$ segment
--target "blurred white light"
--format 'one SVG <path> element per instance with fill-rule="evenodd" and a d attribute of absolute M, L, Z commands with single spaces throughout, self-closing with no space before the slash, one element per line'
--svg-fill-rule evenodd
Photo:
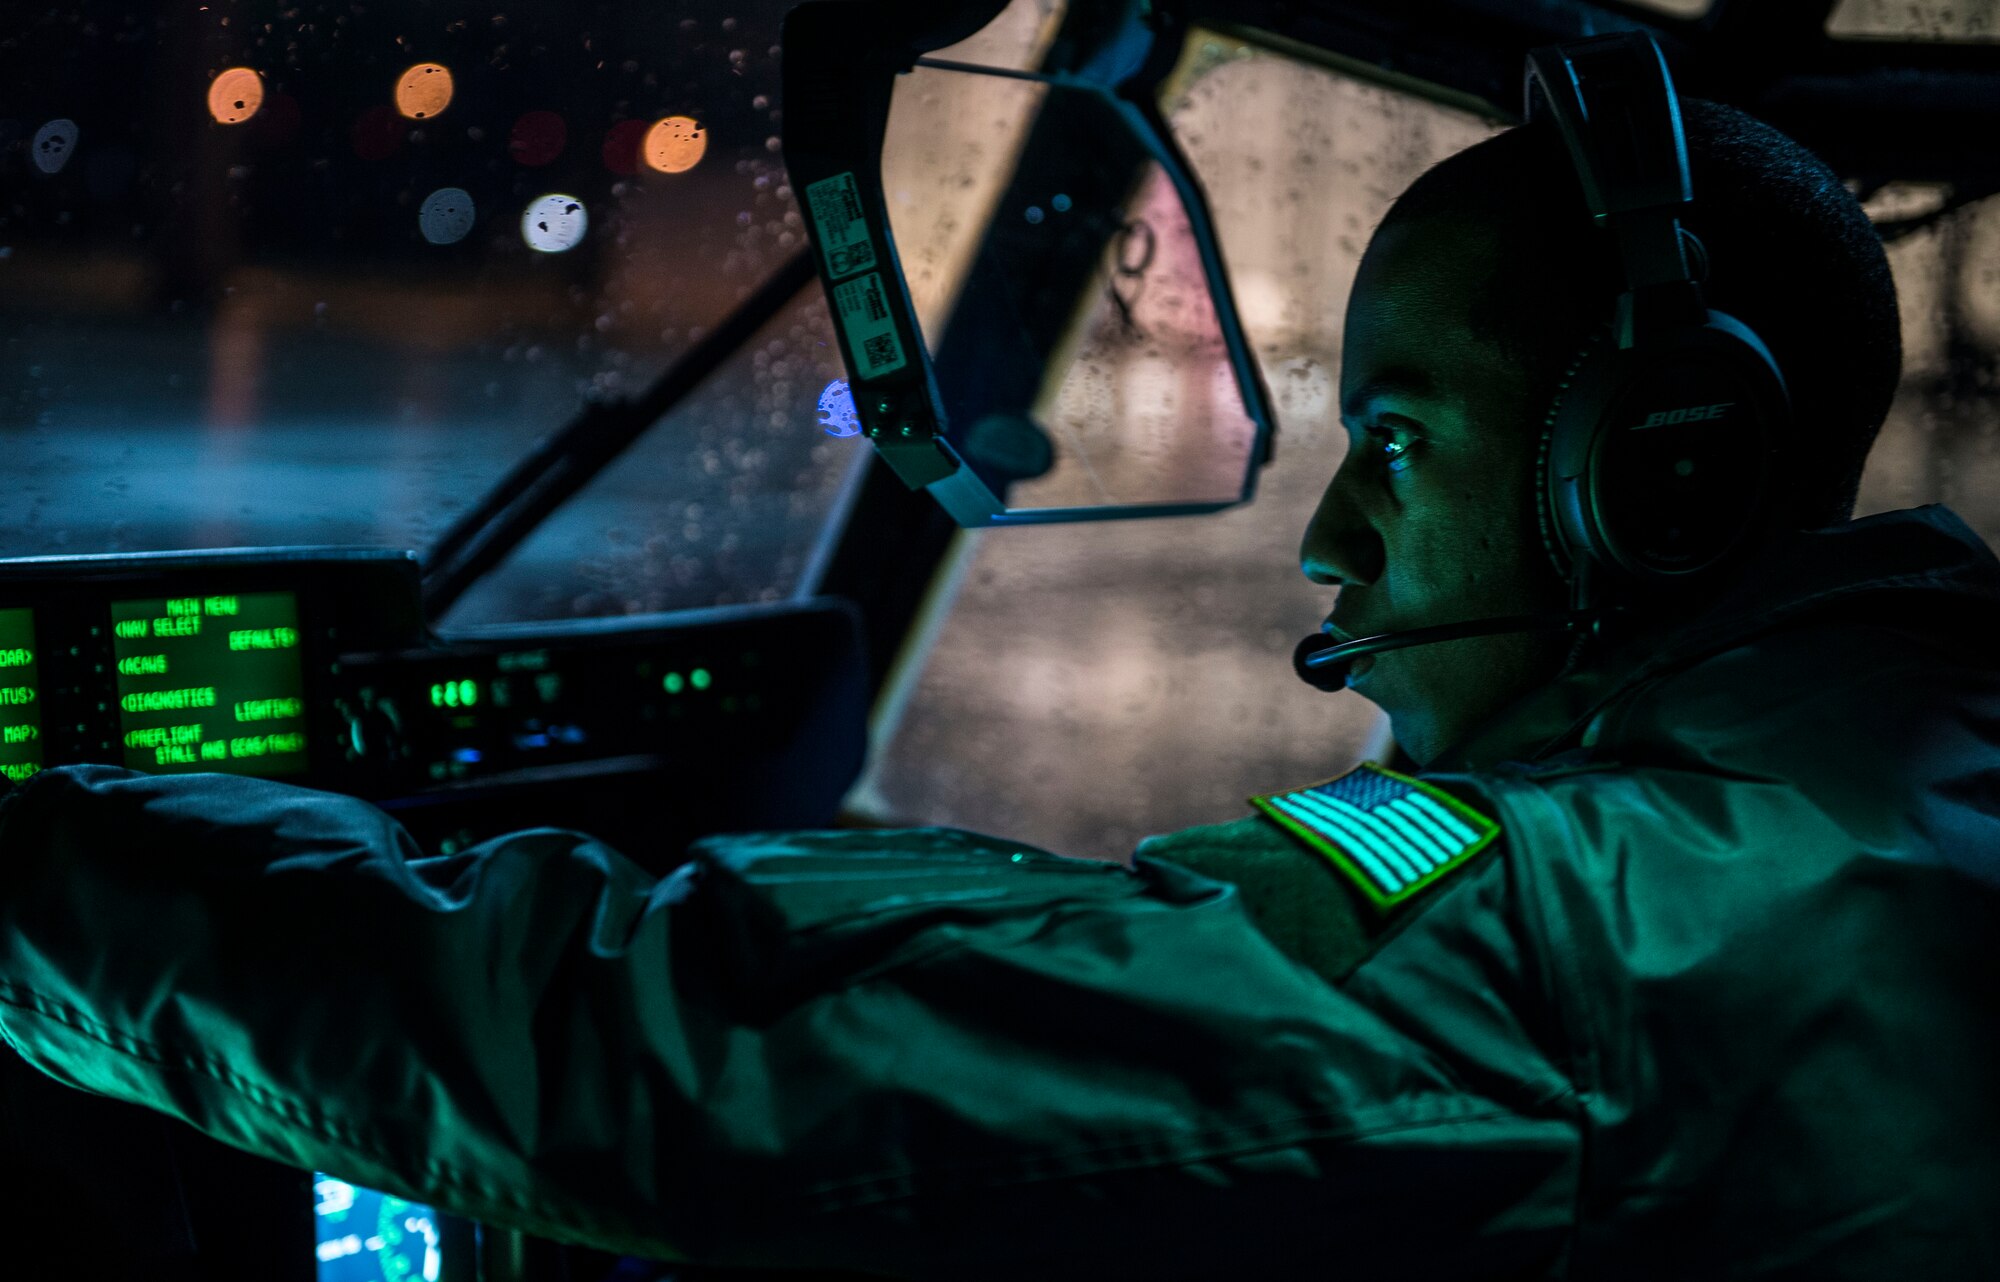
<path fill-rule="evenodd" d="M 44 173 L 53 174 L 59 172 L 68 162 L 75 149 L 78 137 L 78 128 L 73 120 L 62 118 L 48 121 L 37 131 L 32 143 L 32 154 L 35 165 Z"/>
<path fill-rule="evenodd" d="M 428 242 L 438 245 L 453 244 L 464 238 L 472 228 L 475 218 L 474 202 L 465 190 L 454 187 L 446 187 L 436 191 L 426 198 L 419 212 L 420 231 Z"/>
<path fill-rule="evenodd" d="M 581 241 L 587 228 L 587 212 L 580 201 L 563 194 L 550 194 L 538 198 L 529 205 L 522 218 L 522 236 L 530 247 L 541 252 L 555 253 L 569 250 Z"/>

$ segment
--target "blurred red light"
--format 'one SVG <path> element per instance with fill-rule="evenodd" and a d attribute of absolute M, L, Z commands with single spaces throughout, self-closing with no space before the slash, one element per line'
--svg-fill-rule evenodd
<path fill-rule="evenodd" d="M 629 176 L 637 172 L 640 165 L 640 149 L 650 122 L 642 120 L 624 120 L 615 125 L 607 132 L 602 149 L 603 164 L 613 173 L 622 176 Z"/>
<path fill-rule="evenodd" d="M 357 118 L 352 129 L 352 141 L 355 152 L 361 159 L 371 161 L 384 159 L 396 152 L 404 142 L 407 127 L 390 105 L 382 104 L 368 109 Z"/>
<path fill-rule="evenodd" d="M 523 114 L 513 125 L 509 139 L 509 152 L 515 162 L 526 167 L 539 167 L 551 163 L 561 154 L 566 144 L 566 127 L 563 117 L 553 111 L 535 110 Z"/>

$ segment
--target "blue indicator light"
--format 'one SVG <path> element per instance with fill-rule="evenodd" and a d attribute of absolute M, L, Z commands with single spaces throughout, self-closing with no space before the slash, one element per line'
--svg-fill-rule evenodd
<path fill-rule="evenodd" d="M 1027 222 L 1032 225 L 1038 225 L 1044 221 L 1045 215 L 1041 207 L 1031 205 L 1025 209 L 1025 217 Z"/>
<path fill-rule="evenodd" d="M 823 389 L 818 401 L 819 423 L 825 434 L 836 437 L 851 437 L 861 434 L 861 425 L 848 384 L 845 380 L 835 379 Z"/>
<path fill-rule="evenodd" d="M 483 754 L 480 750 L 473 748 L 461 748 L 453 751 L 452 759 L 457 762 L 467 764 L 477 764 L 483 760 Z"/>
<path fill-rule="evenodd" d="M 1052 208 L 1059 213 L 1068 212 L 1072 207 L 1071 198 L 1065 194 L 1056 194 L 1051 201 Z"/>

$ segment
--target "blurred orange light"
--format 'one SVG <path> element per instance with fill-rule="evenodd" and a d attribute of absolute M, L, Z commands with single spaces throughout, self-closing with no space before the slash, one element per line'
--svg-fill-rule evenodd
<path fill-rule="evenodd" d="M 211 83 L 207 97 L 207 106 L 216 122 L 228 125 L 243 123 L 255 115 L 264 101 L 264 89 L 258 73 L 246 67 L 234 67 L 219 73 Z"/>
<path fill-rule="evenodd" d="M 647 166 L 664 173 L 680 173 L 691 169 L 702 159 L 706 149 L 706 135 L 699 122 L 688 116 L 670 116 L 655 122 L 647 132 L 640 152 Z"/>
<path fill-rule="evenodd" d="M 407 118 L 418 120 L 433 118 L 443 112 L 452 99 L 454 88 L 451 73 L 442 65 L 434 63 L 420 63 L 409 68 L 402 75 L 395 89 L 395 102 L 398 111 Z"/>

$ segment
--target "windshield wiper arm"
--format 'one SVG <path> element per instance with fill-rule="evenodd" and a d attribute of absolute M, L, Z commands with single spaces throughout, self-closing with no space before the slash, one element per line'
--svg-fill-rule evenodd
<path fill-rule="evenodd" d="M 474 505 L 449 526 L 423 555 L 422 590 L 426 618 L 436 619 L 526 539 L 547 516 L 594 478 L 659 419 L 670 412 L 817 276 L 809 249 L 802 249 L 786 261 L 731 313 L 635 398 L 587 403 L 570 422 L 532 448 Z"/>

